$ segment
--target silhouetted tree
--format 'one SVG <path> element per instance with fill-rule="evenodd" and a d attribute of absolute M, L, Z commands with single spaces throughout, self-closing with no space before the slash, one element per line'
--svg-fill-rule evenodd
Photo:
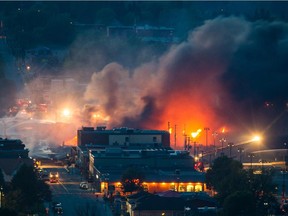
<path fill-rule="evenodd" d="M 5 202 L 6 206 L 18 212 L 26 213 L 33 212 L 39 212 L 44 211 L 43 202 L 44 200 L 51 201 L 51 192 L 48 185 L 42 181 L 37 179 L 37 176 L 32 166 L 22 165 L 21 167 L 13 178 L 11 182 L 11 187 L 6 196 L 5 197 Z"/>
<path fill-rule="evenodd" d="M 18 215 L 16 211 L 6 208 L 0 208 L 0 215 L 3 216 L 17 216 Z"/>
<path fill-rule="evenodd" d="M 212 188 L 217 191 L 217 197 L 219 200 L 221 204 L 227 196 L 237 191 L 241 191 L 245 189 L 247 187 L 246 182 L 247 184 L 248 180 L 246 173 L 243 169 L 242 165 L 240 162 L 227 157 L 228 156 L 225 156 L 215 159 L 214 163 L 211 168 L 207 171 L 206 176 L 207 187 L 212 189 Z"/>
<path fill-rule="evenodd" d="M 5 183 L 3 172 L 1 168 L 0 169 L 0 187 L 4 187 Z"/>
<path fill-rule="evenodd" d="M 221 205 L 223 205 L 223 215 L 254 215 L 256 216 L 267 215 L 269 210 L 275 211 L 279 209 L 279 204 L 276 198 L 273 194 L 275 194 L 275 186 L 272 179 L 273 173 L 268 170 L 262 170 L 262 174 L 255 174 L 250 170 L 244 170 L 242 164 L 238 161 L 232 159 L 224 156 L 217 158 L 211 168 L 206 172 L 206 179 L 207 187 L 215 190 L 217 193 L 216 197 Z"/>
<path fill-rule="evenodd" d="M 145 177 L 144 178 L 144 173 L 140 170 L 136 168 L 132 167 L 134 168 L 129 168 L 123 173 L 121 182 L 122 184 L 123 189 L 122 187 L 124 193 L 130 192 L 131 193 L 135 191 L 138 191 L 142 189 L 142 184 Z"/>
<path fill-rule="evenodd" d="M 252 193 L 248 191 L 238 191 L 228 196 L 225 200 L 223 206 L 223 215 L 226 216 L 232 216 L 230 215 L 237 216 L 244 216 L 242 215 L 249 216 L 254 216 L 255 214 L 255 207 L 254 203 L 255 203 L 254 197 Z"/>

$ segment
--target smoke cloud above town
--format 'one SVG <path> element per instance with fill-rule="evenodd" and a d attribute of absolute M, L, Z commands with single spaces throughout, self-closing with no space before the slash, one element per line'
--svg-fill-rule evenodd
<path fill-rule="evenodd" d="M 250 22 L 241 17 L 220 17 L 206 21 L 200 26 L 190 31 L 186 40 L 181 43 L 173 45 L 161 56 L 152 53 L 150 48 L 139 50 L 139 58 L 144 61 L 131 63 L 128 57 L 134 48 L 129 46 L 128 41 L 121 45 L 113 44 L 116 54 L 119 47 L 124 48 L 127 55 L 110 62 L 96 50 L 92 49 L 94 43 L 89 35 L 81 36 L 72 45 L 71 50 L 78 50 L 65 65 L 74 64 L 74 69 L 68 70 L 62 73 L 83 83 L 88 83 L 83 91 L 83 95 L 63 98 L 61 102 L 71 99 L 70 103 L 82 111 L 73 117 L 73 127 L 68 127 L 69 133 L 63 131 L 66 127 L 53 125 L 45 127 L 45 132 L 36 132 L 40 139 L 55 140 L 68 143 L 75 137 L 77 128 L 84 126 L 107 126 L 107 128 L 122 127 L 168 130 L 168 125 L 177 136 L 171 143 L 177 143 L 178 147 L 183 147 L 183 134 L 190 136 L 192 132 L 203 129 L 196 142 L 205 143 L 204 127 L 209 127 L 209 144 L 213 141 L 212 133 L 225 131 L 225 137 L 232 136 L 234 141 L 239 134 L 247 134 L 255 131 L 283 136 L 288 129 L 283 122 L 288 119 L 285 114 L 288 88 L 286 84 L 287 78 L 287 51 L 288 27 L 286 23 L 275 21 L 271 22 L 265 21 Z M 64 133 L 58 134 L 59 126 Z M 33 128 L 43 128 L 37 126 Z"/>
<path fill-rule="evenodd" d="M 225 110 L 230 107 L 231 102 L 229 92 L 223 88 L 221 81 L 221 77 L 227 70 L 230 60 L 237 49 L 245 40 L 250 30 L 250 24 L 244 20 L 233 17 L 231 18 L 218 18 L 214 20 L 207 21 L 204 25 L 192 31 L 186 41 L 178 45 L 173 46 L 167 53 L 156 61 L 144 64 L 132 71 L 130 71 L 119 64 L 115 63 L 108 64 L 100 71 L 93 74 L 91 81 L 86 90 L 84 98 L 91 103 L 99 105 L 102 109 L 101 112 L 110 117 L 109 127 L 118 126 L 124 126 L 140 128 L 159 129 L 167 130 L 167 122 L 174 124 L 190 133 L 194 130 L 208 126 L 216 130 L 225 125 L 229 125 L 232 123 L 226 121 L 227 113 L 224 115 Z"/>
<path fill-rule="evenodd" d="M 118 63 L 110 63 L 101 70 L 93 74 L 85 93 L 84 100 L 100 107 L 101 112 L 109 118 L 108 127 L 124 126 L 140 128 L 159 129 L 168 130 L 167 122 L 171 123 L 171 127 L 177 124 L 178 132 L 181 136 L 183 131 L 189 133 L 208 126 L 211 130 L 218 131 L 225 126 L 231 133 L 237 130 L 253 130 L 257 125 L 261 131 L 274 119 L 256 119 L 261 115 L 256 112 L 268 104 L 285 107 L 285 100 L 282 96 L 287 87 L 284 83 L 288 76 L 284 72 L 287 65 L 285 58 L 287 50 L 287 25 L 280 22 L 267 22 L 261 21 L 253 23 L 238 17 L 219 17 L 213 20 L 208 20 L 201 26 L 191 31 L 187 40 L 177 45 L 172 46 L 168 52 L 160 58 L 152 62 L 146 63 L 131 71 Z M 251 110 L 251 106 L 255 106 L 255 111 Z M 267 124 L 261 126 L 256 122 Z"/>

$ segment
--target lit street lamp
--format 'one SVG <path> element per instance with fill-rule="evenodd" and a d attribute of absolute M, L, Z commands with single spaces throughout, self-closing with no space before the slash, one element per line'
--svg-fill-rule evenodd
<path fill-rule="evenodd" d="M 230 142 L 228 143 L 229 151 L 229 156 L 231 159 L 232 152 L 232 148 L 234 145 L 234 143 Z"/>
<path fill-rule="evenodd" d="M 225 138 L 221 138 L 220 140 L 221 144 L 221 156 L 225 155 L 224 154 L 223 152 L 224 146 L 224 142 L 226 142 L 226 139 Z"/>
<path fill-rule="evenodd" d="M 250 167 L 252 171 L 253 158 L 255 155 L 253 153 L 249 153 L 248 156 L 250 159 Z"/>
<path fill-rule="evenodd" d="M 239 159 L 242 164 L 242 154 L 244 150 L 244 148 L 240 147 L 238 149 L 239 155 Z"/>

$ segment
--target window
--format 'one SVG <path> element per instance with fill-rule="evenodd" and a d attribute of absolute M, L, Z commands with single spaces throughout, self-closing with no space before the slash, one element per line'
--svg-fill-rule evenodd
<path fill-rule="evenodd" d="M 172 183 L 170 185 L 170 190 L 176 191 L 175 190 L 175 185 L 176 184 Z"/>
<path fill-rule="evenodd" d="M 185 192 L 185 186 L 184 185 L 180 185 L 179 190 L 181 192 Z"/>
<path fill-rule="evenodd" d="M 147 192 L 148 192 L 148 185 L 146 184 L 141 185 L 143 186 L 143 190 Z"/>
<path fill-rule="evenodd" d="M 197 184 L 195 187 L 195 192 L 197 192 L 202 191 L 202 185 L 201 184 Z"/>
<path fill-rule="evenodd" d="M 188 184 L 187 187 L 187 192 L 193 192 L 194 188 L 192 184 Z"/>

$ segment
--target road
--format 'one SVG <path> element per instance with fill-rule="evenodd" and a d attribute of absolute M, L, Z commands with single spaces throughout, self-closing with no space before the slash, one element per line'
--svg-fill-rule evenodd
<path fill-rule="evenodd" d="M 79 171 L 77 168 L 71 168 L 69 173 L 63 166 L 53 165 L 45 165 L 40 167 L 48 172 L 58 172 L 60 176 L 59 183 L 48 183 L 52 192 L 52 201 L 62 202 L 63 212 L 63 216 L 91 216 L 95 215 L 100 216 L 111 216 L 113 215 L 108 205 L 103 200 L 100 196 L 96 198 L 96 196 L 90 185 L 90 189 L 86 190 L 80 189 L 79 184 L 83 180 Z M 49 206 L 49 214 L 47 215 L 53 216 L 55 215 L 52 210 L 51 202 L 46 206 Z"/>

